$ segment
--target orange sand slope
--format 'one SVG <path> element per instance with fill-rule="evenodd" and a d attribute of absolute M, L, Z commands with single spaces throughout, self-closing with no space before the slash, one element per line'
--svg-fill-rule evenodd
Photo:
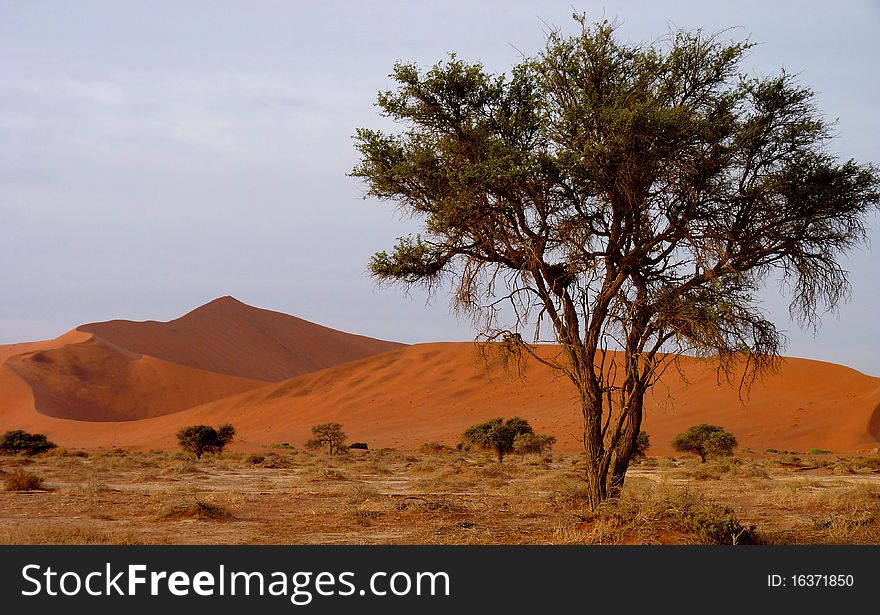
<path fill-rule="evenodd" d="M 471 343 L 442 343 L 412 346 L 217 401 L 179 415 L 180 423 L 229 420 L 240 427 L 242 439 L 253 446 L 286 441 L 299 444 L 309 437 L 309 427 L 319 422 L 339 421 L 350 437 L 374 446 L 413 447 L 430 439 L 454 444 L 466 426 L 494 417 L 518 415 L 528 419 L 537 430 L 557 436 L 556 450 L 575 451 L 581 448 L 580 414 L 572 385 L 535 361 L 529 364 L 525 381 L 496 369 L 488 373 Z M 682 363 L 688 385 L 671 369 L 648 397 L 644 429 L 650 433 L 654 454 L 671 453 L 669 442 L 675 434 L 696 423 L 706 422 L 724 425 L 738 436 L 742 445 L 760 453 L 769 448 L 788 450 L 826 449 L 843 452 L 876 447 L 880 441 L 880 380 L 841 366 L 802 359 L 787 359 L 777 374 L 755 385 L 744 406 L 736 388 L 718 384 L 714 371 L 704 362 L 686 358 Z"/>
<path fill-rule="evenodd" d="M 117 321 L 85 325 L 52 341 L 0 346 L 0 424 L 12 425 L 36 412 L 47 416 L 84 421 L 125 421 L 165 415 L 254 388 L 276 380 L 350 361 L 404 345 L 340 332 L 276 312 L 254 308 L 225 296 L 168 323 Z"/>
<path fill-rule="evenodd" d="M 432 439 L 453 445 L 466 426 L 497 416 L 522 415 L 539 430 L 557 436 L 556 451 L 580 451 L 580 415 L 571 383 L 532 361 L 522 381 L 498 369 L 488 371 L 471 343 L 439 343 L 402 347 L 278 382 L 232 376 L 230 372 L 266 374 L 273 360 L 281 355 L 292 365 L 295 357 L 320 353 L 321 361 L 344 357 L 344 334 L 332 331 L 324 345 L 314 336 L 325 329 L 284 315 L 251 308 L 225 297 L 170 323 L 128 323 L 119 321 L 83 327 L 51 342 L 0 346 L 0 430 L 20 428 L 45 433 L 62 446 L 91 448 L 113 446 L 174 449 L 176 432 L 183 424 L 232 422 L 239 432 L 234 448 L 254 451 L 272 443 L 288 442 L 300 446 L 310 435 L 310 426 L 320 422 L 341 421 L 351 440 L 365 441 L 372 447 L 410 448 Z M 802 359 L 786 359 L 778 373 L 756 384 L 743 405 L 735 388 L 717 383 L 713 370 L 697 359 L 681 360 L 687 383 L 672 369 L 648 397 L 644 428 L 651 436 L 653 454 L 668 454 L 670 438 L 690 425 L 703 422 L 721 424 L 737 435 L 742 446 L 761 453 L 768 448 L 805 451 L 815 447 L 843 453 L 880 446 L 880 380 L 841 366 Z M 350 336 L 364 341 L 358 352 L 398 345 Z M 298 326 L 309 343 L 300 345 L 294 331 Z"/>
<path fill-rule="evenodd" d="M 86 341 L 18 355 L 7 360 L 6 365 L 32 388 L 36 409 L 49 416 L 90 421 L 112 421 L 141 419 L 175 412 L 263 385 L 264 381 L 240 378 L 179 365 L 146 355 L 139 355 L 114 346 L 99 338 L 90 336 Z"/>
<path fill-rule="evenodd" d="M 570 384 L 536 363 L 530 364 L 525 382 L 499 371 L 487 372 L 469 343 L 439 343 L 413 346 L 262 387 L 167 416 L 120 423 L 95 423 L 54 419 L 34 412 L 18 414 L 16 427 L 42 431 L 64 446 L 92 447 L 115 445 L 143 448 L 175 448 L 174 432 L 184 424 L 233 422 L 239 432 L 235 448 L 253 451 L 273 443 L 287 442 L 300 446 L 309 436 L 310 425 L 339 420 L 352 440 L 366 441 L 372 448 L 384 447 L 411 448 L 431 439 L 453 444 L 468 425 L 496 416 L 520 415 L 530 420 L 537 430 L 554 434 L 558 440 L 555 451 L 576 451 L 580 449 L 579 413 Z M 715 374 L 702 362 L 688 359 L 682 362 L 689 385 L 671 370 L 647 400 L 645 428 L 651 436 L 653 454 L 670 454 L 669 439 L 692 423 L 707 422 L 723 425 L 738 435 L 741 445 L 760 453 L 769 448 L 804 451 L 814 447 L 847 453 L 880 445 L 880 380 L 841 366 L 800 359 L 787 359 L 777 374 L 756 385 L 744 406 L 734 388 L 717 384 Z M 13 428 L 7 416 L 0 416 L 0 428 Z"/>
<path fill-rule="evenodd" d="M 117 320 L 80 326 L 77 330 L 88 333 L 135 353 L 147 355 L 184 366 L 263 381 L 277 381 L 402 347 L 400 343 L 384 341 L 338 331 L 278 312 L 256 308 L 227 296 L 215 300 L 175 320 L 168 322 L 137 322 Z"/>

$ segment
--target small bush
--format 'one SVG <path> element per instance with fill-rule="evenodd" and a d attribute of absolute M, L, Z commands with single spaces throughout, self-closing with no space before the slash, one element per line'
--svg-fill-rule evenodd
<path fill-rule="evenodd" d="M 286 442 L 282 443 L 272 443 L 267 446 L 270 448 L 285 449 L 296 450 L 296 447 Z"/>
<path fill-rule="evenodd" d="M 5 478 L 4 485 L 5 490 L 10 491 L 24 491 L 41 490 L 45 488 L 44 479 L 36 474 L 19 469 L 16 469 Z"/>
<path fill-rule="evenodd" d="M 5 433 L 0 439 L 0 452 L 11 454 L 16 454 L 35 455 L 56 448 L 57 445 L 49 441 L 44 434 L 33 434 L 20 430 L 12 430 Z"/>
<path fill-rule="evenodd" d="M 739 545 L 758 544 L 756 526 L 752 524 L 745 526 L 740 522 L 731 508 L 711 505 L 696 513 L 692 518 L 690 524 L 692 531 L 699 535 L 705 544 L 726 545 Z"/>
<path fill-rule="evenodd" d="M 266 460 L 265 456 L 257 454 L 251 454 L 246 458 L 246 462 L 253 465 L 257 465 L 261 464 Z"/>
<path fill-rule="evenodd" d="M 430 441 L 420 444 L 416 450 L 417 453 L 434 455 L 451 453 L 456 450 L 445 444 L 435 441 Z"/>
<path fill-rule="evenodd" d="M 355 442 L 348 445 L 348 449 L 367 450 L 369 450 L 368 445 L 367 443 L 363 442 Z"/>
<path fill-rule="evenodd" d="M 807 450 L 807 454 L 814 455 L 818 455 L 831 454 L 832 452 L 833 451 L 822 449 L 817 448 L 813 448 L 808 451 Z"/>
<path fill-rule="evenodd" d="M 520 433 L 514 439 L 512 448 L 514 453 L 519 454 L 523 460 L 526 454 L 531 454 L 542 455 L 549 450 L 556 441 L 555 437 L 551 435 L 547 435 L 530 433 Z"/>

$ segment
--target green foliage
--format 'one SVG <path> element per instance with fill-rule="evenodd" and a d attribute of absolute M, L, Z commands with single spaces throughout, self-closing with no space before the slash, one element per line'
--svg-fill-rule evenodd
<path fill-rule="evenodd" d="M 529 432 L 523 432 L 515 436 L 512 448 L 513 452 L 522 456 L 529 454 L 541 455 L 548 451 L 557 440 L 553 435 L 536 434 Z"/>
<path fill-rule="evenodd" d="M 733 454 L 733 450 L 737 445 L 737 441 L 734 435 L 728 432 L 721 427 L 707 424 L 700 424 L 691 427 L 674 437 L 671 443 L 673 448 L 677 451 L 687 453 L 693 453 L 699 455 L 703 463 L 710 457 L 728 456 Z"/>
<path fill-rule="evenodd" d="M 741 524 L 732 508 L 713 505 L 698 511 L 689 521 L 690 530 L 699 535 L 705 544 L 730 545 L 746 545 L 759 543 L 755 525 L 750 524 L 748 526 Z"/>
<path fill-rule="evenodd" d="M 231 442 L 235 434 L 235 429 L 230 423 L 221 424 L 217 429 L 206 425 L 194 425 L 181 428 L 177 433 L 179 446 L 185 451 L 194 454 L 198 460 L 205 453 L 221 453 L 225 446 Z"/>
<path fill-rule="evenodd" d="M 326 447 L 330 455 L 344 452 L 348 452 L 344 445 L 347 438 L 346 434 L 342 430 L 341 424 L 336 422 L 328 422 L 330 423 L 319 424 L 312 427 L 313 438 L 307 441 L 305 447 L 312 450 Z"/>
<path fill-rule="evenodd" d="M 12 430 L 5 433 L 0 439 L 0 452 L 11 454 L 17 454 L 21 453 L 30 456 L 56 448 L 57 445 L 48 440 L 46 435 L 40 434 L 33 434 L 20 430 Z"/>
<path fill-rule="evenodd" d="M 814 455 L 818 455 L 831 454 L 832 452 L 833 451 L 822 449 L 817 448 L 813 448 L 808 451 L 807 450 L 807 454 Z"/>
<path fill-rule="evenodd" d="M 495 451 L 497 455 L 499 463 L 503 462 L 503 458 L 505 454 L 513 451 L 514 443 L 517 436 L 523 434 L 534 434 L 533 429 L 526 420 L 519 417 L 513 417 L 505 421 L 502 417 L 469 427 L 462 435 L 462 442 L 465 446 L 469 444 L 482 448 Z"/>
<path fill-rule="evenodd" d="M 803 325 L 815 325 L 820 313 L 845 299 L 850 286 L 840 258 L 866 241 L 868 224 L 880 202 L 880 174 L 873 165 L 838 158 L 830 144 L 834 131 L 817 108 L 815 93 L 785 71 L 769 76 L 747 76 L 741 63 L 755 43 L 699 31 L 680 31 L 644 44 L 619 37 L 615 23 L 576 16 L 576 33 L 549 32 L 544 48 L 499 75 L 452 55 L 425 70 L 412 63 L 397 63 L 391 72 L 394 88 L 379 93 L 376 106 L 393 130 L 357 129 L 354 142 L 361 158 L 350 174 L 365 181 L 368 196 L 390 201 L 421 224 L 418 233 L 373 256 L 369 270 L 378 281 L 432 289 L 451 281 L 454 306 L 482 324 L 478 336 L 509 357 L 531 356 L 572 380 L 587 426 L 609 425 L 609 413 L 622 409 L 624 416 L 610 423 L 640 425 L 644 396 L 678 351 L 717 357 L 719 373 L 732 378 L 748 355 L 746 381 L 776 367 L 783 337 L 761 308 L 761 290 L 768 280 L 783 279 L 791 313 Z M 598 428 L 585 429 L 593 507 L 621 486 L 633 443 Z M 591 359 L 615 340 L 626 340 L 617 380 Z M 542 340 L 552 330 L 565 361 L 542 356 L 528 340 Z M 721 452 L 729 443 L 719 438 L 709 448 Z"/>
<path fill-rule="evenodd" d="M 296 447 L 286 442 L 282 443 L 270 443 L 267 447 L 272 448 L 287 449 L 296 450 Z"/>

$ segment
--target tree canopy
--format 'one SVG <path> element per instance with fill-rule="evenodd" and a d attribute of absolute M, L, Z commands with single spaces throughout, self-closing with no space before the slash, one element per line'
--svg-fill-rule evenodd
<path fill-rule="evenodd" d="M 736 437 L 722 427 L 708 424 L 700 424 L 691 427 L 674 437 L 671 443 L 676 451 L 696 454 L 700 456 L 701 462 L 705 463 L 708 457 L 725 456 L 732 455 L 734 449 L 738 444 Z"/>
<path fill-rule="evenodd" d="M 779 278 L 793 314 L 803 326 L 818 326 L 820 313 L 845 299 L 850 287 L 839 257 L 865 241 L 867 216 L 880 202 L 880 177 L 874 165 L 838 159 L 829 146 L 833 131 L 816 107 L 814 93 L 785 71 L 769 76 L 745 75 L 740 63 L 754 43 L 696 31 L 679 31 L 648 44 L 624 42 L 611 22 L 590 23 L 579 15 L 577 33 L 550 32 L 543 50 L 499 76 L 454 55 L 425 71 L 411 63 L 396 63 L 391 76 L 397 84 L 377 97 L 380 113 L 397 123 L 397 130 L 358 129 L 355 139 L 361 159 L 351 174 L 367 183 L 367 195 L 391 201 L 422 224 L 422 231 L 371 257 L 370 270 L 377 280 L 436 289 L 451 284 L 453 306 L 473 317 L 481 339 L 515 358 L 531 356 L 567 376 L 576 388 L 582 417 L 590 506 L 618 493 L 640 432 L 644 394 L 677 356 L 691 354 L 716 358 L 720 373 L 746 382 L 775 366 L 785 339 L 762 311 L 758 293 L 768 279 Z M 556 357 L 536 352 L 534 343 L 557 342 Z"/>
<path fill-rule="evenodd" d="M 178 442 L 183 450 L 193 453 L 199 460 L 204 453 L 221 453 L 225 446 L 233 440 L 235 433 L 235 429 L 229 422 L 221 425 L 216 429 L 207 425 L 194 425 L 181 428 L 177 434 Z"/>
<path fill-rule="evenodd" d="M 512 417 L 506 420 L 499 417 L 470 427 L 462 434 L 462 443 L 475 445 L 481 448 L 492 450 L 496 453 L 499 463 L 503 462 L 504 454 L 514 451 L 514 444 L 517 437 L 526 434 L 534 434 L 534 430 L 526 420 L 519 417 Z"/>
<path fill-rule="evenodd" d="M 38 454 L 52 449 L 58 446 L 49 440 L 45 434 L 34 434 L 21 430 L 12 430 L 4 433 L 0 440 L 0 452 L 12 454 L 17 454 L 22 453 L 29 456 Z"/>

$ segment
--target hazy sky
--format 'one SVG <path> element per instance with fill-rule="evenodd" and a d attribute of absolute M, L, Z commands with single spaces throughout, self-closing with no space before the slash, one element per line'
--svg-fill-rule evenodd
<path fill-rule="evenodd" d="M 250 304 L 286 312 L 343 330 L 408 342 L 472 339 L 471 327 L 450 313 L 445 295 L 426 308 L 424 296 L 404 297 L 397 289 L 377 289 L 365 272 L 368 257 L 415 227 L 384 204 L 362 199 L 364 187 L 346 174 L 357 161 L 351 138 L 356 128 L 382 126 L 373 105 L 376 91 L 392 86 L 387 76 L 397 59 L 429 66 L 451 51 L 500 72 L 541 47 L 547 23 L 571 30 L 573 7 L 595 18 L 616 17 L 623 21 L 622 33 L 631 40 L 654 40 L 674 26 L 714 31 L 735 26 L 730 36 L 760 42 L 746 63 L 749 71 L 767 74 L 785 66 L 818 92 L 819 106 L 829 119 L 839 118 L 834 149 L 845 157 L 880 163 L 878 100 L 880 96 L 880 2 L 874 0 L 825 2 L 591 1 L 282 2 L 0 1 L 0 319 L 0 343 L 50 338 L 84 322 L 116 318 L 169 320 L 215 297 L 230 294 Z M 787 354 L 837 362 L 880 376 L 880 328 L 876 314 L 880 290 L 876 251 L 856 254 L 846 262 L 854 288 L 851 302 L 827 318 L 816 338 L 788 321 L 786 306 L 775 287 L 766 292 L 766 307 L 790 338 Z M 872 238 L 878 244 L 880 221 L 874 218 Z"/>

